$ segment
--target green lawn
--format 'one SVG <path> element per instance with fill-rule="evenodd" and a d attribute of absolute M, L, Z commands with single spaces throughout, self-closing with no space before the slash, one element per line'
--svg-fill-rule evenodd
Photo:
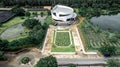
<path fill-rule="evenodd" d="M 72 45 L 68 47 L 56 47 L 54 44 L 52 47 L 52 52 L 75 52 L 75 48 L 74 45 Z"/>
<path fill-rule="evenodd" d="M 8 28 L 12 26 L 13 25 L 24 22 L 24 20 L 27 18 L 25 17 L 16 17 L 4 23 L 0 28 L 0 34 Z"/>
<path fill-rule="evenodd" d="M 56 32 L 55 44 L 58 46 L 66 46 L 70 45 L 70 37 L 69 32 Z"/>
<path fill-rule="evenodd" d="M 54 31 L 53 43 L 52 46 L 52 50 L 50 51 L 55 52 L 75 52 L 74 42 L 73 39 L 71 30 L 69 35 L 68 32 L 67 33 L 66 30 L 62 30 L 61 31 L 65 31 L 65 32 L 58 32 L 58 34 L 59 35 L 56 35 L 57 36 L 56 39 L 57 42 L 62 43 L 59 45 L 62 45 L 62 46 L 56 46 L 56 41 L 54 45 L 54 43 L 55 37 L 55 32 L 57 33 L 57 32 L 58 31 L 60 31 L 60 30 Z M 67 44 L 66 45 L 69 44 L 70 44 L 70 38 L 71 36 L 72 44 L 68 46 L 65 46 L 61 44 Z M 62 36 L 62 37 L 61 38 L 61 36 Z M 57 39 L 57 37 L 58 37 L 58 38 Z M 66 40 L 67 40 L 67 41 L 66 42 Z M 61 42 L 59 42 L 59 41 L 60 41 Z M 64 42 L 65 42 L 66 43 L 64 43 Z M 68 42 L 69 43 L 67 43 L 67 42 Z M 68 29 L 67 32 L 68 30 L 69 31 Z"/>

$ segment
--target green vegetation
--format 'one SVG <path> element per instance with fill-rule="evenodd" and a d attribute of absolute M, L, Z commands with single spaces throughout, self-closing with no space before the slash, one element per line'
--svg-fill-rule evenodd
<path fill-rule="evenodd" d="M 120 65 L 120 64 L 119 60 L 113 59 L 108 59 L 107 61 L 108 67 L 119 67 Z"/>
<path fill-rule="evenodd" d="M 90 7 L 95 8 L 107 9 L 111 9 L 111 10 L 119 8 L 119 3 L 120 1 L 118 0 L 108 0 L 110 1 L 106 0 L 84 0 L 86 1 L 80 0 L 66 0 L 68 1 L 60 0 L 53 0 L 55 1 L 47 0 L 42 1 L 44 0 L 37 0 L 31 1 L 27 0 L 15 1 L 17 0 L 12 0 L 12 3 L 11 0 L 1 0 L 0 3 L 4 6 L 15 6 L 16 5 L 28 7 L 33 6 L 41 6 L 41 7 L 46 5 L 50 5 L 53 6 L 59 3 L 60 4 L 67 5 L 73 7 L 79 8 L 80 7 L 85 7 L 86 8 Z"/>
<path fill-rule="evenodd" d="M 47 12 L 48 11 L 29 11 L 31 15 L 31 17 L 39 15 L 41 15 L 41 18 L 43 13 L 43 16 L 46 15 L 48 15 Z"/>
<path fill-rule="evenodd" d="M 75 52 L 74 42 L 73 43 L 72 32 L 70 31 L 71 34 L 69 34 L 70 36 L 67 39 L 69 39 L 71 36 L 72 44 L 70 46 L 64 46 L 64 45 L 63 46 L 59 46 L 59 45 L 57 46 L 55 41 L 55 44 L 53 43 L 53 45 L 52 45 L 52 52 Z M 54 32 L 54 40 L 53 40 L 54 43 L 54 40 L 56 41 L 57 39 L 55 40 L 55 32 L 57 33 L 57 31 L 59 31 L 58 29 L 57 31 Z M 61 30 L 61 32 L 58 32 L 58 33 L 64 33 L 65 30 Z M 64 42 L 64 39 L 61 40 L 59 43 L 61 43 L 62 40 L 63 42 L 62 42 L 63 44 L 65 43 L 63 43 Z M 62 38 L 58 34 L 58 37 Z M 68 34 L 66 34 L 67 36 Z M 69 31 L 69 30 L 66 30 Z M 65 32 L 66 33 L 66 32 Z M 65 36 L 64 37 L 65 37 Z M 57 37 L 56 37 L 57 38 Z M 59 41 L 59 40 L 58 40 Z M 69 44 L 69 43 L 68 43 Z M 62 44 L 61 44 L 62 45 Z"/>
<path fill-rule="evenodd" d="M 0 34 L 6 30 L 8 28 L 16 24 L 23 23 L 26 19 L 26 17 L 22 16 L 21 17 L 19 16 L 16 17 L 10 20 L 3 24 L 2 25 L 0 28 Z"/>
<path fill-rule="evenodd" d="M 48 16 L 44 22 L 48 25 L 51 25 L 49 24 L 53 25 L 55 23 L 52 21 L 52 17 L 50 16 Z"/>
<path fill-rule="evenodd" d="M 62 46 L 67 46 L 71 44 L 70 40 L 70 36 L 69 32 L 56 32 L 55 35 L 56 33 L 55 44 L 55 45 Z"/>
<path fill-rule="evenodd" d="M 9 43 L 3 50 L 8 51 L 13 51 L 21 49 L 27 47 L 35 46 L 39 44 L 39 41 L 36 39 L 32 37 L 28 37 L 24 38 L 21 38 L 17 40 L 14 40 L 10 42 Z"/>
<path fill-rule="evenodd" d="M 30 60 L 30 58 L 28 57 L 23 57 L 21 60 L 22 63 L 25 64 L 29 62 Z"/>
<path fill-rule="evenodd" d="M 0 38 L 0 50 L 4 50 L 5 49 L 9 42 L 6 40 L 1 40 Z"/>
<path fill-rule="evenodd" d="M 23 37 L 16 38 L 12 40 L 9 42 L 6 40 L 0 40 L 1 41 L 0 44 L 1 47 L 0 48 L 2 51 L 13 51 L 21 49 L 26 47 L 39 46 L 37 45 L 42 46 L 42 42 L 43 42 L 46 31 L 48 27 L 48 24 L 47 26 L 45 22 L 43 25 L 39 24 L 41 23 L 34 19 L 27 19 L 26 21 L 25 19 L 25 23 L 23 20 L 24 23 L 23 24 L 26 28 L 30 28 L 29 31 L 26 32 L 27 35 Z M 30 22 L 31 23 L 33 24 L 31 24 L 30 26 Z M 22 35 L 25 33 L 21 34 L 23 33 L 20 34 Z M 11 26 L 10 24 L 9 26 Z M 33 23 L 32 22 L 35 22 Z M 7 29 L 7 26 L 6 27 Z"/>
<path fill-rule="evenodd" d="M 99 49 L 100 52 L 106 57 L 108 57 L 112 55 L 115 55 L 116 49 L 114 46 L 103 45 L 105 46 L 101 46 Z"/>
<path fill-rule="evenodd" d="M 15 7 L 13 7 L 11 11 L 17 15 L 18 16 L 24 16 L 25 14 L 25 10 L 17 6 Z"/>
<path fill-rule="evenodd" d="M 0 51 L 0 59 L 3 58 L 4 54 L 4 52 Z"/>
<path fill-rule="evenodd" d="M 91 24 L 89 19 L 88 18 L 84 18 L 86 19 L 82 22 L 84 23 L 79 24 L 78 27 L 82 32 L 79 32 L 83 34 L 81 35 L 83 35 L 86 46 L 86 49 L 89 50 L 98 50 L 98 48 L 100 48 L 102 46 L 106 45 L 111 46 L 115 46 L 116 49 L 117 47 L 116 54 L 120 54 L 119 48 L 120 50 L 120 45 L 118 44 L 120 44 L 119 40 L 120 42 L 119 33 L 114 33 L 110 32 L 107 30 L 101 30 L 98 26 L 94 26 Z"/>
<path fill-rule="evenodd" d="M 28 28 L 32 28 L 36 25 L 39 25 L 40 23 L 38 20 L 34 19 L 29 19 L 25 20 L 25 22 L 23 23 L 23 27 L 24 26 Z"/>
<path fill-rule="evenodd" d="M 76 65 L 74 64 L 69 64 L 69 67 L 76 67 Z"/>
<path fill-rule="evenodd" d="M 31 15 L 31 13 L 27 11 L 26 13 L 25 11 L 25 16 L 28 17 L 32 16 Z"/>
<path fill-rule="evenodd" d="M 58 67 L 57 64 L 58 66 L 56 58 L 52 56 L 47 56 L 49 57 L 42 58 L 39 60 L 35 66 L 36 67 Z"/>
<path fill-rule="evenodd" d="M 68 47 L 57 47 L 54 45 L 52 45 L 52 52 L 75 52 L 75 49 L 74 45 L 72 45 Z"/>

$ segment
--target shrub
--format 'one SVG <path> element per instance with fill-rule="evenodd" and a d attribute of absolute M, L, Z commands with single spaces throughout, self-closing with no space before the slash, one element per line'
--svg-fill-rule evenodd
<path fill-rule="evenodd" d="M 108 57 L 115 54 L 116 50 L 115 46 L 114 46 L 104 45 L 106 46 L 101 46 L 99 49 L 100 52 L 106 57 Z"/>
<path fill-rule="evenodd" d="M 108 38 L 109 40 L 109 42 L 114 43 L 116 43 L 118 40 L 118 38 L 114 37 Z"/>
<path fill-rule="evenodd" d="M 112 59 L 108 59 L 107 61 L 108 67 L 119 67 L 120 63 L 118 60 Z"/>
<path fill-rule="evenodd" d="M 23 57 L 21 60 L 22 63 L 25 64 L 29 62 L 30 60 L 30 58 L 28 57 Z"/>
<path fill-rule="evenodd" d="M 69 67 L 76 67 L 76 65 L 74 64 L 69 64 Z"/>

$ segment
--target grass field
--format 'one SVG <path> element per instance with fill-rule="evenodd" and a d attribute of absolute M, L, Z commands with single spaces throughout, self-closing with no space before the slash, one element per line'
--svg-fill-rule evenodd
<path fill-rule="evenodd" d="M 54 35 L 53 40 L 54 43 L 52 45 L 52 52 L 75 52 L 74 42 L 72 36 L 72 32 L 68 30 L 56 30 L 58 31 L 54 31 Z M 56 32 L 56 36 L 55 34 Z M 67 31 L 67 32 L 66 33 L 66 31 Z M 70 38 L 71 38 L 71 39 L 70 40 Z"/>
<path fill-rule="evenodd" d="M 69 32 L 58 32 L 56 33 L 55 44 L 58 46 L 66 46 L 70 45 L 70 37 Z"/>

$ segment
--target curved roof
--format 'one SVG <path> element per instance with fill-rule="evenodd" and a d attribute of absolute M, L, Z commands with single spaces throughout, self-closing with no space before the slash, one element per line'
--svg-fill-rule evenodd
<path fill-rule="evenodd" d="M 53 7 L 52 11 L 55 12 L 57 12 L 61 14 L 68 14 L 73 13 L 73 9 L 67 6 L 59 5 L 55 5 L 57 6 Z"/>

